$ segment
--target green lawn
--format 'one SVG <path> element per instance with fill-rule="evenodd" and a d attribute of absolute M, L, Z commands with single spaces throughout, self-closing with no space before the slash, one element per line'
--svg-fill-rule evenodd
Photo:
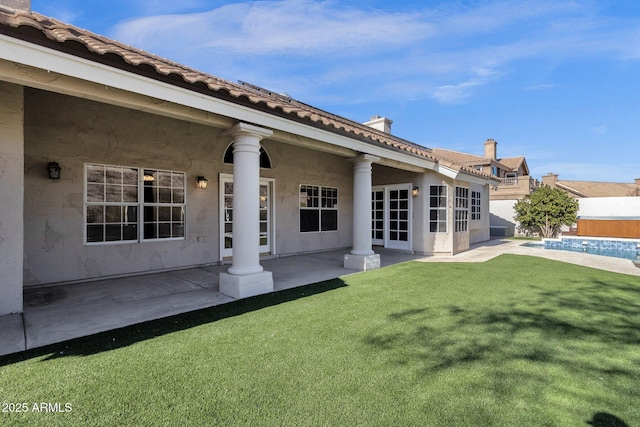
<path fill-rule="evenodd" d="M 0 402 L 28 404 L 29 413 L 17 414 L 0 413 L 0 425 L 187 426 L 223 425 L 432 426 L 583 426 L 640 426 L 640 279 L 532 257 L 504 255 L 483 264 L 411 262 L 300 288 L 135 326 L 0 359 Z M 34 413 L 35 402 L 70 404 L 71 413 Z"/>

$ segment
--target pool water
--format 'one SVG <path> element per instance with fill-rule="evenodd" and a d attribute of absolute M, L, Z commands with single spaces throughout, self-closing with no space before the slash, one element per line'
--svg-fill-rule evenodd
<path fill-rule="evenodd" d="M 560 246 L 547 246 L 543 243 L 533 242 L 529 242 L 522 245 L 522 246 L 553 250 L 560 250 L 598 255 L 632 260 L 635 261 L 640 261 L 640 253 L 636 250 L 627 250 L 605 249 L 601 248 L 569 246 L 570 245 Z"/>

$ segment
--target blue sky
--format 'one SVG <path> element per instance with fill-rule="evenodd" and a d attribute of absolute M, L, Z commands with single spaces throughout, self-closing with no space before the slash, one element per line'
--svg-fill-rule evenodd
<path fill-rule="evenodd" d="M 562 179 L 631 182 L 640 176 L 640 2 L 635 0 L 603 1 L 591 0 L 479 1 L 285 0 L 267 1 L 163 0 L 32 0 L 32 10 L 113 38 L 231 81 L 246 81 L 362 123 L 377 114 L 393 120 L 392 134 L 429 147 L 439 147 L 481 155 L 486 138 L 498 140 L 498 157 L 525 156 L 535 178 L 552 171 Z"/>

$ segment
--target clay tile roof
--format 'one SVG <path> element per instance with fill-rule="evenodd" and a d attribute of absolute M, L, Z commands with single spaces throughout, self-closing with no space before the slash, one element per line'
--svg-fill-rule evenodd
<path fill-rule="evenodd" d="M 451 161 L 465 165 L 487 164 L 491 163 L 491 159 L 480 156 L 475 155 L 441 148 L 434 148 L 433 152 L 440 157 L 447 159 Z"/>
<path fill-rule="evenodd" d="M 598 182 L 586 181 L 559 180 L 556 184 L 559 187 L 583 197 L 625 197 L 639 194 L 640 190 L 640 186 L 632 183 Z"/>
<path fill-rule="evenodd" d="M 512 170 L 517 170 L 520 166 L 525 160 L 525 158 L 521 156 L 518 157 L 504 158 L 499 159 L 498 161 L 503 165 Z"/>
<path fill-rule="evenodd" d="M 177 85 L 180 80 L 184 82 L 182 86 L 202 93 L 201 87 L 208 88 L 208 95 L 239 103 L 248 102 L 274 114 L 284 115 L 294 120 L 302 121 L 335 133 L 351 135 L 363 140 L 376 143 L 455 168 L 456 160 L 442 159 L 430 149 L 322 110 L 280 94 L 273 93 L 247 84 L 231 82 L 177 63 L 80 28 L 34 12 L 12 11 L 0 8 L 0 33 L 58 50 L 108 65 L 126 69 L 126 70 Z M 459 164 L 459 170 L 487 178 L 491 176 Z M 156 74 L 151 74 L 145 69 L 150 67 Z M 78 43 L 84 50 L 80 49 L 72 43 Z"/>

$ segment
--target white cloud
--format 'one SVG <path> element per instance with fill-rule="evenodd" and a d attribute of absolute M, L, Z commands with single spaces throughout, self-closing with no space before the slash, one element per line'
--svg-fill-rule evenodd
<path fill-rule="evenodd" d="M 192 48 L 207 48 L 236 55 L 298 55 L 307 56 L 316 54 L 379 48 L 385 50 L 397 45 L 407 45 L 423 37 L 432 31 L 432 26 L 422 21 L 420 15 L 405 13 L 385 14 L 381 12 L 367 12 L 347 7 L 341 7 L 338 3 L 307 0 L 279 0 L 230 4 L 207 12 L 181 15 L 160 15 L 131 20 L 120 24 L 114 30 L 114 35 L 118 39 L 145 46 L 175 41 Z"/>
<path fill-rule="evenodd" d="M 489 1 L 463 7 L 460 3 L 447 3 L 437 8 L 392 12 L 350 6 L 336 0 L 272 0 L 228 4 L 205 12 L 149 16 L 123 22 L 113 29 L 112 35 L 117 39 L 225 77 L 259 76 L 262 82 L 287 82 L 311 92 L 309 82 L 314 83 L 317 91 L 324 91 L 327 86 L 344 86 L 344 100 L 398 97 L 409 99 L 434 99 L 442 103 L 462 103 L 484 86 L 495 83 L 515 72 L 519 61 L 541 60 L 558 63 L 570 58 L 596 58 L 619 59 L 640 58 L 640 25 L 631 19 L 617 19 L 598 16 L 590 1 L 539 1 L 531 2 Z M 524 90 L 541 90 L 551 88 L 551 84 L 528 86 Z"/>
<path fill-rule="evenodd" d="M 605 125 L 598 125 L 600 126 L 596 126 L 589 129 L 590 132 L 595 134 L 598 135 L 602 135 L 606 133 L 607 131 L 607 126 Z"/>
<path fill-rule="evenodd" d="M 524 92 L 525 91 L 541 91 L 548 90 L 554 88 L 558 86 L 557 84 L 534 84 L 536 85 L 531 85 L 523 87 Z"/>
<path fill-rule="evenodd" d="M 181 0 L 176 2 L 164 0 L 146 0 L 141 2 L 137 2 L 131 5 L 132 6 L 137 8 L 139 12 L 145 15 L 155 14 L 180 13 L 186 11 L 200 9 L 207 7 L 207 0 Z"/>
<path fill-rule="evenodd" d="M 38 9 L 38 13 L 39 12 L 47 16 L 51 16 L 60 21 L 67 23 L 75 24 L 82 16 L 83 14 L 71 8 L 60 7 L 58 8 L 52 8 Z"/>

